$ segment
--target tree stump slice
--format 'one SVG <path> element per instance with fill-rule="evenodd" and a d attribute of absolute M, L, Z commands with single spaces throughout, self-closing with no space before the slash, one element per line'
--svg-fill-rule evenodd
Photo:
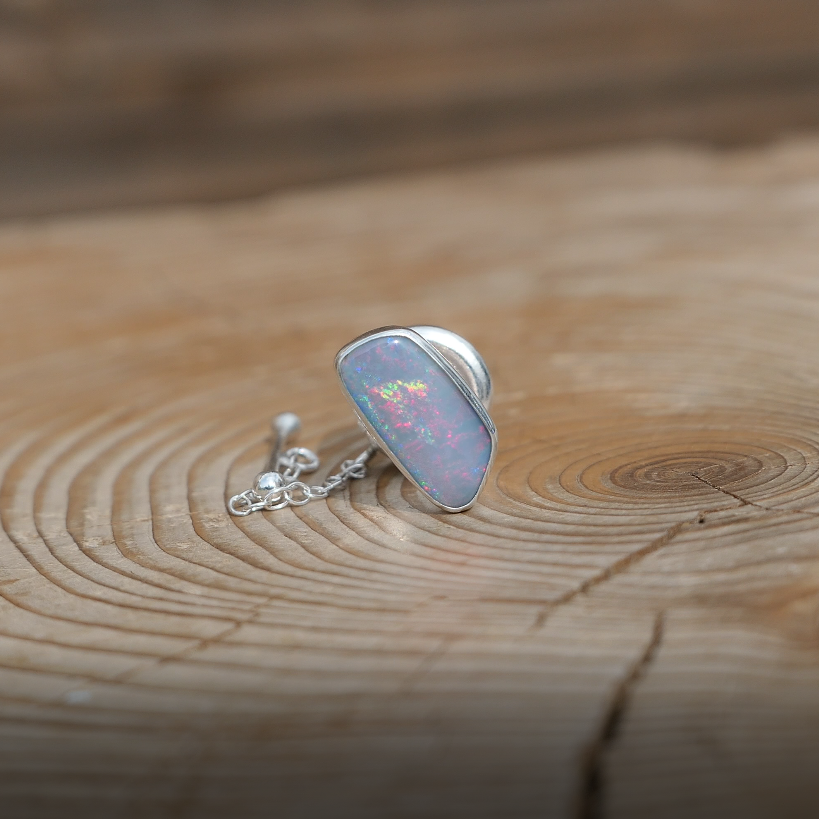
<path fill-rule="evenodd" d="M 6 223 L 0 230 L 0 408 L 3 412 L 0 505 L 0 800 L 11 817 L 168 817 L 756 817 L 817 815 L 819 746 L 819 359 L 816 354 L 819 311 L 819 140 L 804 139 L 753 150 L 722 153 L 679 147 L 645 147 L 348 184 L 245 203 Z M 226 514 L 226 498 L 248 486 L 265 459 L 270 416 L 288 409 L 303 417 L 302 443 L 320 451 L 320 480 L 363 446 L 360 432 L 334 379 L 332 357 L 343 343 L 376 325 L 444 325 L 474 342 L 494 373 L 500 452 L 486 489 L 472 511 L 450 516 L 427 503 L 382 456 L 364 478 L 321 503 L 238 519 Z"/>

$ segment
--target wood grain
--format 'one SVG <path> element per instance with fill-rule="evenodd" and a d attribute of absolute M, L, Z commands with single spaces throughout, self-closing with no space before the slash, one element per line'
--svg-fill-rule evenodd
<path fill-rule="evenodd" d="M 410 3 L 352 0 L 233 0 L 228 4 L 205 0 L 111 2 L 107 0 L 0 0 L 0 217 L 133 204 L 221 199 L 381 171 L 403 171 L 516 153 L 571 148 L 636 139 L 687 139 L 722 145 L 765 141 L 782 133 L 819 126 L 819 8 L 813 0 L 481 0 L 414 0 Z"/>
<path fill-rule="evenodd" d="M 159 817 L 755 817 L 816 815 L 819 721 L 819 443 L 817 329 L 819 314 L 819 141 L 724 153 L 690 149 L 619 150 L 290 193 L 254 203 L 19 222 L 0 227 L 0 799 L 8 816 Z M 366 478 L 324 503 L 239 520 L 226 515 L 225 499 L 248 484 L 264 458 L 269 417 L 288 408 L 304 417 L 304 443 L 318 448 L 328 472 L 363 443 L 331 370 L 335 350 L 361 331 L 386 324 L 438 323 L 461 333 L 481 349 L 495 377 L 499 459 L 477 507 L 459 516 L 435 511 L 382 458 Z"/>

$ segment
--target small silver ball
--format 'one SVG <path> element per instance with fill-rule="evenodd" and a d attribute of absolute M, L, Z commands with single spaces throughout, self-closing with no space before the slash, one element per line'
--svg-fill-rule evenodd
<path fill-rule="evenodd" d="M 279 488 L 283 485 L 283 480 L 281 474 L 274 472 L 268 472 L 258 475 L 254 483 L 254 491 L 258 494 L 262 495 Z"/>

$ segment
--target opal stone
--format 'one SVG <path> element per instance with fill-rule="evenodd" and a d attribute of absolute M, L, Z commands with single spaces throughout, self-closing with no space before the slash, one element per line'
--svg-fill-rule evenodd
<path fill-rule="evenodd" d="M 429 496 L 443 506 L 457 509 L 468 505 L 476 498 L 492 456 L 492 439 L 485 423 L 446 371 L 422 346 L 406 336 L 390 335 L 372 338 L 355 347 L 343 356 L 339 364 L 339 373 L 343 384 L 363 416 L 381 437 L 394 458 Z"/>

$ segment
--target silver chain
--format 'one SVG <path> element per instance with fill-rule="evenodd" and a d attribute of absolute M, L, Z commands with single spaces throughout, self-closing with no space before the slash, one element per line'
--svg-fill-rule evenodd
<path fill-rule="evenodd" d="M 256 475 L 252 488 L 232 497 L 228 503 L 228 511 L 235 516 L 245 516 L 257 511 L 271 511 L 291 506 L 302 506 L 314 499 L 325 499 L 331 491 L 343 487 L 352 479 L 360 479 L 366 476 L 366 463 L 375 452 L 375 447 L 369 447 L 355 458 L 342 462 L 340 472 L 328 477 L 322 485 L 309 485 L 299 480 L 300 474 L 313 472 L 321 465 L 318 456 L 308 448 L 294 447 L 280 453 L 281 447 L 288 436 L 298 429 L 298 419 L 290 413 L 284 413 L 273 421 L 278 434 L 267 470 Z"/>

